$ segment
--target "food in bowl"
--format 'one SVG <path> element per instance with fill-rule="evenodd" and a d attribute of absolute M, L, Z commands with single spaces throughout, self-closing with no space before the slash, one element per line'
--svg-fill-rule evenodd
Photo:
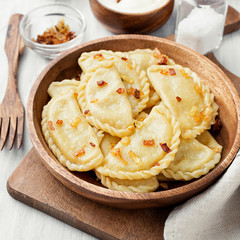
<path fill-rule="evenodd" d="M 42 115 L 42 130 L 49 147 L 61 163 L 72 171 L 85 171 L 94 170 L 103 185 L 114 190 L 129 192 L 151 192 L 159 189 L 159 182 L 176 180 L 185 181 L 200 177 L 206 174 L 220 161 L 222 148 L 208 131 L 215 122 L 218 111 L 218 107 L 210 90 L 200 79 L 196 73 L 179 65 L 158 50 L 141 49 L 127 52 L 116 52 L 104 50 L 82 53 L 78 61 L 82 71 L 80 81 L 72 80 L 65 80 L 61 82 L 53 82 L 48 89 L 48 93 L 52 98 L 44 108 Z"/>
<path fill-rule="evenodd" d="M 37 39 L 33 38 L 32 40 L 37 43 L 51 45 L 64 43 L 69 41 L 76 37 L 75 32 L 70 31 L 69 25 L 65 25 L 64 18 L 63 18 L 59 20 L 59 21 L 55 26 L 46 29 L 43 34 L 41 34 L 37 35 Z"/>

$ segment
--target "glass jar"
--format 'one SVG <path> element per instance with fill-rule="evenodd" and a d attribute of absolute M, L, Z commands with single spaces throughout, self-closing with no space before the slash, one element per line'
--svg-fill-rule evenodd
<path fill-rule="evenodd" d="M 226 0 L 179 0 L 177 15 L 177 19 L 175 35 L 175 41 L 186 46 L 191 48 L 197 51 L 202 54 L 206 54 L 215 50 L 220 46 L 222 40 L 227 10 L 228 5 Z"/>

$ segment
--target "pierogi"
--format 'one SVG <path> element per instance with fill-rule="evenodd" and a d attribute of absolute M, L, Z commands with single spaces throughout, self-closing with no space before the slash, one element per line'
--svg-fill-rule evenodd
<path fill-rule="evenodd" d="M 66 79 L 60 82 L 53 82 L 47 89 L 51 99 L 44 108 L 42 114 L 42 130 L 47 144 L 60 163 L 72 171 L 80 172 L 93 170 L 103 186 L 112 190 L 137 193 L 146 192 L 152 192 L 158 190 L 163 181 L 187 181 L 199 178 L 212 170 L 221 159 L 222 148 L 208 131 L 215 122 L 215 118 L 218 114 L 218 106 L 214 100 L 214 96 L 209 89 L 193 71 L 177 64 L 170 58 L 156 49 L 138 49 L 128 52 L 115 52 L 108 50 L 102 50 L 82 53 L 78 60 L 80 81 Z"/>

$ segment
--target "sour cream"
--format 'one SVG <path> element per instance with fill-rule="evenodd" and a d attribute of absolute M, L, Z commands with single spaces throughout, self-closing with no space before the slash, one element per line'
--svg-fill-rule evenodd
<path fill-rule="evenodd" d="M 169 0 L 120 0 L 120 2 L 117 2 L 117 0 L 98 0 L 101 4 L 111 9 L 119 12 L 130 13 L 142 13 L 151 11 L 161 7 L 166 4 Z"/>

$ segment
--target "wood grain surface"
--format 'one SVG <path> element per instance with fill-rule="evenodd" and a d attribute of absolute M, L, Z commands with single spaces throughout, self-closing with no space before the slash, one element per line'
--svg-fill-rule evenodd
<path fill-rule="evenodd" d="M 14 198 L 24 203 L 48 214 L 91 235 L 100 239 L 112 240 L 115 239 L 135 240 L 158 239 L 163 239 L 163 231 L 164 223 L 172 207 L 151 209 L 130 210 L 114 208 L 99 204 L 82 197 L 69 189 L 59 182 L 45 167 L 40 159 L 36 151 L 33 147 L 28 154 L 8 180 L 7 187 L 9 194 Z"/>
<path fill-rule="evenodd" d="M 106 7 L 100 3 L 96 0 L 90 0 L 90 5 L 94 15 L 103 25 L 105 27 L 110 31 L 117 34 L 128 33 L 134 34 L 139 33 L 149 33 L 154 31 L 163 25 L 169 18 L 172 12 L 174 4 L 174 0 L 170 0 L 162 7 L 153 11 L 144 13 L 133 13 L 135 14 L 117 12 Z"/>

